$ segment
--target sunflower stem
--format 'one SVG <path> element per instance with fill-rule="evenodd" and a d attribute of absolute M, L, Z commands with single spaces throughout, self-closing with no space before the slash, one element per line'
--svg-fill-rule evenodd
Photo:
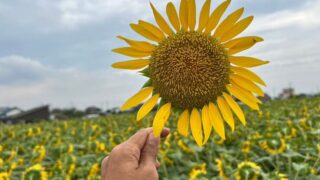
<path fill-rule="evenodd" d="M 275 156 L 276 160 L 276 167 L 279 172 L 279 154 L 276 154 L 276 158 Z"/>
<path fill-rule="evenodd" d="M 164 162 L 163 165 L 162 165 L 165 176 L 168 177 L 168 173 L 166 165 L 164 158 L 164 156 L 161 156 L 161 161 Z"/>
<path fill-rule="evenodd" d="M 288 169 L 289 173 L 288 173 L 291 177 L 292 171 L 292 167 L 291 163 L 292 165 L 292 160 L 290 156 L 288 158 Z"/>

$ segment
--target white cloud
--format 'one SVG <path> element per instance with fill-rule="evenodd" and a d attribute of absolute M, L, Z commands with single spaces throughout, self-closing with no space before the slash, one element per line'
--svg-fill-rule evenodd
<path fill-rule="evenodd" d="M 320 53 L 318 50 L 318 42 L 320 42 L 320 34 L 318 33 L 320 26 L 320 20 L 318 17 L 318 13 L 320 10 L 320 1 L 311 0 L 300 7 L 279 11 L 269 14 L 263 14 L 258 16 L 246 34 L 257 35 L 264 37 L 265 41 L 257 45 L 251 50 L 244 53 L 270 61 L 268 65 L 256 70 L 266 79 L 268 86 L 267 91 L 273 95 L 277 95 L 281 90 L 283 88 L 290 86 L 294 87 L 298 92 L 315 93 L 319 91 L 320 84 L 317 78 L 318 71 L 320 67 L 319 59 Z"/>
<path fill-rule="evenodd" d="M 131 0 L 119 0 L 115 1 L 111 0 L 63 0 L 58 3 L 59 10 L 61 11 L 61 16 L 60 16 L 62 24 L 72 28 L 77 26 L 91 22 L 95 22 L 106 18 L 110 16 L 115 17 L 129 10 L 131 14 L 132 13 L 138 12 L 142 10 L 144 6 L 143 4 L 137 1 Z"/>
<path fill-rule="evenodd" d="M 144 0 L 82 0 L 64 0 L 58 2 L 58 8 L 60 12 L 61 23 L 69 28 L 74 28 L 84 24 L 91 23 L 99 21 L 113 18 L 119 20 L 124 19 L 129 20 L 133 18 L 131 17 L 145 18 L 149 19 L 152 15 L 151 7 L 149 9 L 149 2 Z M 156 1 L 154 2 L 158 7 L 163 9 L 166 3 L 165 1 Z"/>
<path fill-rule="evenodd" d="M 143 83 L 145 79 L 140 76 L 133 75 L 132 73 L 117 73 L 117 71 L 111 71 L 107 70 L 103 71 L 84 71 L 77 69 L 59 69 L 42 64 L 38 61 L 19 56 L 10 56 L 0 58 L 0 63 L 1 67 L 0 72 L 1 77 L 0 81 L 3 81 L 0 85 L 0 106 L 15 106 L 15 105 L 26 108 L 49 103 L 53 106 L 66 107 L 75 106 L 81 108 L 91 105 L 97 105 L 103 108 L 118 106 L 122 104 L 126 99 L 136 92 Z M 33 74 L 32 78 L 25 78 L 19 74 L 14 73 L 21 71 L 21 67 L 23 67 L 24 71 Z M 3 83 L 6 78 L 10 79 L 11 82 Z M 23 83 L 21 83 L 21 79 L 23 79 Z"/>
<path fill-rule="evenodd" d="M 304 29 L 316 28 L 320 26 L 319 11 L 320 13 L 320 1 L 316 0 L 309 0 L 311 1 L 306 1 L 306 3 L 302 6 L 298 8 L 294 9 L 287 9 L 279 11 L 269 14 L 263 14 L 255 19 L 255 22 L 251 31 L 258 32 L 266 31 L 271 32 L 276 29 L 289 28 L 289 27 L 293 29 L 299 28 Z"/>

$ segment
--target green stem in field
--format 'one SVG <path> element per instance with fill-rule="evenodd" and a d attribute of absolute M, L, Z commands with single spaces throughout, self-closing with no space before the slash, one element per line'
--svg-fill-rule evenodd
<path fill-rule="evenodd" d="M 313 166 L 313 168 L 316 168 L 320 160 L 320 155 L 319 153 L 318 157 Z"/>
<path fill-rule="evenodd" d="M 194 152 L 196 160 L 197 162 L 201 161 L 199 159 L 198 153 L 196 152 Z"/>
<path fill-rule="evenodd" d="M 298 176 L 300 172 L 300 171 L 301 170 L 297 171 L 294 177 L 294 180 L 297 180 Z"/>
<path fill-rule="evenodd" d="M 164 155 L 162 155 L 161 157 L 161 161 L 164 163 L 160 166 L 162 166 L 165 176 L 168 177 L 168 173 L 166 165 L 164 158 Z"/>
<path fill-rule="evenodd" d="M 303 130 L 300 126 L 297 126 L 297 127 L 301 133 L 303 137 L 304 140 L 307 140 L 307 136 Z"/>
<path fill-rule="evenodd" d="M 288 170 L 290 177 L 292 173 L 292 160 L 290 156 L 288 158 Z"/>
<path fill-rule="evenodd" d="M 276 166 L 278 172 L 279 170 L 279 154 L 276 154 L 276 158 L 275 156 L 276 160 Z"/>
<path fill-rule="evenodd" d="M 208 159 L 208 163 L 209 161 L 208 165 L 211 165 L 214 164 L 209 162 L 213 162 L 212 156 L 212 152 L 213 151 L 209 150 L 207 155 Z M 211 167 L 209 168 L 214 168 L 212 167 Z M 212 147 L 211 149 L 213 149 Z"/>

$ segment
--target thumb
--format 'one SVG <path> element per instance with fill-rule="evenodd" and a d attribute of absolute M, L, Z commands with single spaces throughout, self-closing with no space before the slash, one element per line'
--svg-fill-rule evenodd
<path fill-rule="evenodd" d="M 140 161 L 140 165 L 138 166 L 154 166 L 155 168 L 157 154 L 159 149 L 160 139 L 159 137 L 157 138 L 154 137 L 153 133 L 150 133 L 146 142 L 141 152 Z"/>

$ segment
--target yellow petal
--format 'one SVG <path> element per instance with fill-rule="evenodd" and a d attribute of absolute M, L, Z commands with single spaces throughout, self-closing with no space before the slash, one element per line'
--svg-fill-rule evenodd
<path fill-rule="evenodd" d="M 130 26 L 135 32 L 148 39 L 152 41 L 159 42 L 162 40 L 149 31 L 141 26 L 142 25 L 134 24 L 130 24 Z"/>
<path fill-rule="evenodd" d="M 177 32 L 180 31 L 180 23 L 178 15 L 175 7 L 172 2 L 170 2 L 167 4 L 166 13 L 167 11 L 167 15 L 171 23 Z"/>
<path fill-rule="evenodd" d="M 210 121 L 209 116 L 208 106 L 206 104 L 204 107 L 203 105 L 202 112 L 202 121 L 204 132 L 204 139 L 203 144 L 207 144 L 206 143 L 208 140 L 210 136 L 212 129 L 212 125 Z"/>
<path fill-rule="evenodd" d="M 113 68 L 124 69 L 135 70 L 143 68 L 148 65 L 150 64 L 150 60 L 146 59 L 138 59 L 134 60 L 131 60 L 119 62 L 117 62 L 113 64 L 112 65 Z"/>
<path fill-rule="evenodd" d="M 186 109 L 180 116 L 178 120 L 178 124 L 177 126 L 178 132 L 182 135 L 186 137 L 187 135 L 188 137 L 189 129 L 189 111 Z"/>
<path fill-rule="evenodd" d="M 221 38 L 221 42 L 224 42 L 229 40 L 233 38 L 245 30 L 251 23 L 253 19 L 253 16 L 248 16 L 250 17 L 247 17 L 238 22 L 229 30 L 225 33 L 223 34 Z"/>
<path fill-rule="evenodd" d="M 224 100 L 222 97 L 218 97 L 217 102 L 219 108 L 224 120 L 225 120 L 230 127 L 233 132 L 235 127 L 234 123 L 234 119 L 231 111 L 228 105 Z"/>
<path fill-rule="evenodd" d="M 229 56 L 229 59 L 230 63 L 234 64 L 238 66 L 249 68 L 263 65 L 269 63 L 268 61 L 263 61 L 256 58 L 243 56 Z"/>
<path fill-rule="evenodd" d="M 204 31 L 203 30 L 206 26 L 208 22 L 210 10 L 211 0 L 206 0 L 201 10 L 199 21 L 198 31 L 200 32 Z"/>
<path fill-rule="evenodd" d="M 170 27 L 162 16 L 155 8 L 151 2 L 150 1 L 150 5 L 153 11 L 154 16 L 157 23 L 162 31 L 169 35 L 173 34 L 172 33 L 172 31 Z"/>
<path fill-rule="evenodd" d="M 251 45 L 251 46 L 258 42 L 262 42 L 264 39 L 260 37 L 256 36 L 243 36 L 245 37 L 241 37 L 233 39 L 223 44 L 224 47 L 229 49 L 230 48 L 231 48 L 237 44 L 239 43 L 244 45 L 242 46 L 246 46 Z M 238 48 L 241 46 L 236 47 Z"/>
<path fill-rule="evenodd" d="M 251 108 L 255 110 L 259 110 L 259 108 L 258 104 L 254 101 L 253 101 L 243 93 L 242 92 L 239 88 L 233 85 L 227 85 L 227 90 L 234 96 L 240 100 L 245 104 Z"/>
<path fill-rule="evenodd" d="M 157 103 L 159 98 L 159 94 L 155 94 L 157 95 L 152 96 L 148 101 L 143 104 L 143 105 L 139 110 L 137 114 L 137 121 L 139 121 L 145 117 L 154 107 Z"/>
<path fill-rule="evenodd" d="M 221 22 L 215 31 L 213 36 L 217 38 L 221 37 L 224 33 L 228 31 L 238 20 L 240 18 L 244 11 L 244 8 L 240 8 L 232 13 L 226 17 L 226 19 Z"/>
<path fill-rule="evenodd" d="M 188 4 L 187 0 L 181 0 L 180 7 L 179 16 L 182 27 L 182 28 L 184 31 L 188 31 L 188 10 L 189 12 L 188 8 Z"/>
<path fill-rule="evenodd" d="M 233 81 L 231 79 L 231 84 L 235 87 L 237 87 L 239 89 L 240 93 L 247 97 L 250 101 L 260 104 L 262 104 L 262 101 L 260 100 L 255 96 L 254 96 L 252 92 L 245 89 L 244 89 L 237 84 Z"/>
<path fill-rule="evenodd" d="M 203 134 L 202 130 L 201 119 L 200 114 L 196 108 L 193 108 L 192 113 L 191 111 L 190 123 L 191 131 L 194 138 L 196 142 L 199 146 L 202 146 L 203 138 Z"/>
<path fill-rule="evenodd" d="M 123 48 L 118 48 L 111 50 L 114 52 L 127 56 L 137 58 L 142 58 L 148 56 L 152 55 L 151 54 L 150 52 L 146 52 L 140 51 L 131 47 L 121 47 Z"/>
<path fill-rule="evenodd" d="M 236 84 L 244 89 L 249 90 L 247 91 L 253 92 L 262 97 L 264 97 L 264 93 L 262 89 L 251 81 L 238 75 L 234 74 L 230 76 L 231 80 L 236 83 Z"/>
<path fill-rule="evenodd" d="M 141 20 L 138 21 L 140 22 L 138 22 L 140 26 L 144 28 L 150 32 L 159 39 L 162 40 L 166 37 L 165 36 L 163 32 L 157 27 L 151 23 Z"/>
<path fill-rule="evenodd" d="M 217 133 L 222 139 L 225 139 L 225 134 L 224 123 L 220 114 L 217 108 L 214 104 L 210 102 L 209 105 L 209 118 L 214 129 Z"/>
<path fill-rule="evenodd" d="M 227 0 L 222 3 L 214 10 L 210 16 L 206 26 L 205 33 L 210 34 L 211 34 L 212 30 L 216 27 L 225 11 L 229 5 L 231 1 L 232 0 Z"/>
<path fill-rule="evenodd" d="M 232 80 L 230 80 L 231 84 L 235 87 L 239 89 L 240 93 L 246 96 L 250 101 L 260 104 L 262 104 L 262 101 L 260 100 L 254 95 L 253 94 L 252 92 L 242 88 L 243 87 L 241 87 L 236 83 Z"/>
<path fill-rule="evenodd" d="M 253 72 L 245 68 L 238 67 L 232 66 L 231 65 L 231 70 L 238 75 L 251 80 L 255 82 L 260 84 L 261 85 L 266 86 L 265 82 L 256 74 Z"/>
<path fill-rule="evenodd" d="M 143 41 L 138 41 L 129 39 L 122 36 L 117 36 L 118 38 L 123 40 L 132 47 L 140 51 L 148 52 L 152 52 L 155 48 L 155 46 L 147 42 Z"/>
<path fill-rule="evenodd" d="M 163 129 L 166 122 L 170 115 L 171 109 L 171 103 L 166 103 L 168 104 L 163 105 L 157 112 L 153 122 L 153 133 L 155 137 L 159 137 Z"/>
<path fill-rule="evenodd" d="M 235 102 L 231 96 L 226 93 L 223 93 L 223 96 L 226 101 L 229 105 L 233 111 L 239 119 L 242 124 L 245 125 L 246 125 L 246 122 L 244 114 L 239 105 Z"/>
<path fill-rule="evenodd" d="M 241 52 L 250 48 L 256 44 L 257 42 L 261 42 L 263 40 L 259 39 L 256 39 L 257 38 L 253 39 L 243 39 L 235 44 L 231 47 L 229 48 L 228 53 L 230 55 L 231 55 Z"/>
<path fill-rule="evenodd" d="M 188 18 L 189 30 L 192 31 L 195 29 L 196 23 L 196 5 L 195 0 L 188 0 Z"/>
<path fill-rule="evenodd" d="M 121 110 L 127 110 L 131 108 L 136 106 L 143 101 L 152 93 L 153 89 L 153 87 L 147 87 L 143 89 L 142 89 L 137 93 L 125 102 L 125 103 L 121 108 Z"/>

